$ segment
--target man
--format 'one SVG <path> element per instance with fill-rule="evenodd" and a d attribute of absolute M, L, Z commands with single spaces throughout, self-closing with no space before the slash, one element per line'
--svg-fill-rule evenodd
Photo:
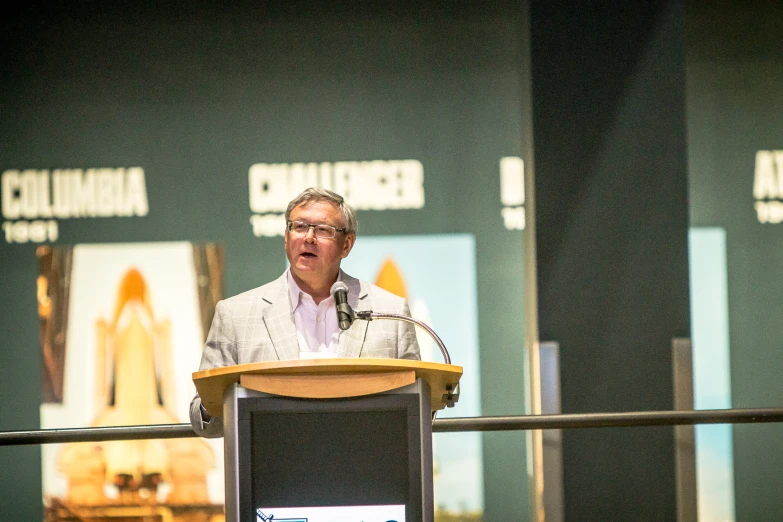
<path fill-rule="evenodd" d="M 339 194 L 323 189 L 308 188 L 290 202 L 285 213 L 286 225 L 284 244 L 290 268 L 277 280 L 218 303 L 202 357 L 200 370 L 256 362 L 322 357 L 360 357 L 421 359 L 413 325 L 403 321 L 383 320 L 370 322 L 358 320 L 346 331 L 339 330 L 334 300 L 329 291 L 338 279 L 349 287 L 348 301 L 353 310 L 410 315 L 407 301 L 376 286 L 349 276 L 340 270 L 340 262 L 348 256 L 354 244 L 358 226 L 354 211 Z M 222 436 L 221 418 L 210 418 L 196 395 L 190 407 L 191 424 L 197 434 L 207 437 Z"/>

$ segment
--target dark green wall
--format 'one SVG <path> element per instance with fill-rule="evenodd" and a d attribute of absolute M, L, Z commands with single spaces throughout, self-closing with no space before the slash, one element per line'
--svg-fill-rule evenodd
<path fill-rule="evenodd" d="M 689 337 L 687 242 L 688 225 L 683 24 L 682 5 L 679 1 L 642 3 L 590 2 L 576 5 L 537 1 L 531 3 L 531 44 L 540 338 L 560 342 L 563 413 L 673 409 L 671 343 L 673 337 Z M 673 432 L 671 428 L 565 430 L 563 437 L 565 520 L 592 521 L 620 520 L 647 521 L 676 520 Z"/>
<path fill-rule="evenodd" d="M 274 278 L 284 269 L 281 238 L 257 239 L 250 233 L 247 170 L 254 163 L 391 159 L 418 159 L 424 166 L 426 205 L 422 210 L 360 211 L 362 235 L 468 233 L 476 236 L 482 407 L 485 414 L 516 414 L 524 412 L 522 233 L 504 229 L 501 214 L 498 162 L 502 156 L 521 156 L 529 146 L 529 114 L 523 114 L 522 85 L 527 73 L 521 30 L 525 10 L 518 2 L 488 2 L 474 7 L 428 2 L 399 3 L 382 10 L 368 4 L 301 2 L 238 2 L 222 8 L 182 4 L 172 7 L 132 5 L 124 7 L 31 5 L 22 12 L 6 10 L 1 18 L 0 137 L 0 170 L 139 166 L 145 169 L 150 211 L 148 217 L 61 219 L 59 244 L 182 240 L 222 242 L 226 250 L 225 294 L 233 295 Z M 10 245 L 0 241 L 0 326 L 3 336 L 0 352 L 0 430 L 37 429 L 41 382 L 35 295 L 35 244 Z M 523 434 L 490 434 L 484 438 L 486 520 L 524 520 L 530 510 Z M 40 520 L 41 502 L 39 447 L 0 448 L 0 520 Z"/>
<path fill-rule="evenodd" d="M 726 229 L 726 241 L 732 406 L 736 408 L 779 407 L 783 402 L 783 354 L 781 350 L 783 303 L 783 224 L 760 223 L 756 215 L 753 188 L 756 152 L 767 150 L 783 150 L 783 8 L 779 2 L 724 2 L 717 6 L 707 1 L 690 1 L 686 13 L 689 165 L 690 172 L 691 220 L 693 226 L 718 226 Z M 779 424 L 734 425 L 734 464 L 736 520 L 779 520 L 783 515 L 783 497 L 779 493 L 783 480 L 783 452 L 780 448 L 783 426 Z"/>

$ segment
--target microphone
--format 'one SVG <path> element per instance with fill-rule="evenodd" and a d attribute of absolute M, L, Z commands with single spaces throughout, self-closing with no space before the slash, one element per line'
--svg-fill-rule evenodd
<path fill-rule="evenodd" d="M 349 304 L 347 298 L 349 288 L 343 281 L 337 281 L 331 286 L 330 293 L 334 297 L 339 328 L 342 330 L 348 330 L 354 320 L 354 313 Z"/>

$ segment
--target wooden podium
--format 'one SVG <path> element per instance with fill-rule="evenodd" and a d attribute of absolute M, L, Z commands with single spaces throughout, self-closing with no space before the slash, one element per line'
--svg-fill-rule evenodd
<path fill-rule="evenodd" d="M 333 358 L 264 362 L 212 369 L 193 373 L 193 379 L 204 406 L 211 415 L 223 417 L 225 462 L 226 516 L 227 521 L 258 521 L 283 509 L 346 506 L 404 506 L 405 522 L 431 522 L 434 517 L 432 471 L 432 413 L 458 400 L 456 390 L 463 368 L 454 365 L 394 359 Z"/>

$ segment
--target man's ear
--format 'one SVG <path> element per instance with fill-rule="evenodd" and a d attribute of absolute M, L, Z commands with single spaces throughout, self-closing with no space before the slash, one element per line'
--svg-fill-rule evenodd
<path fill-rule="evenodd" d="M 350 233 L 346 235 L 344 240 L 343 249 L 341 255 L 342 258 L 346 258 L 352 249 L 356 239 L 356 233 Z"/>

